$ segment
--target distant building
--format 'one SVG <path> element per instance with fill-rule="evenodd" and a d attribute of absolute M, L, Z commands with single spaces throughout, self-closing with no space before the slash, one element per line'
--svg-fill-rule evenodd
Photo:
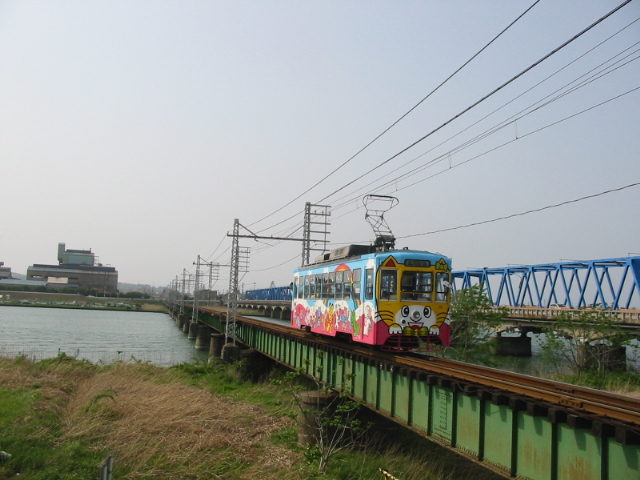
<path fill-rule="evenodd" d="M 35 264 L 27 268 L 27 280 L 45 281 L 49 287 L 90 288 L 107 292 L 117 292 L 118 274 L 116 268 L 98 263 L 95 254 L 89 250 L 67 250 L 64 243 L 59 243 L 58 248 L 58 265 L 51 265 Z"/>
<path fill-rule="evenodd" d="M 4 262 L 0 262 L 0 280 L 5 280 L 12 279 L 11 268 L 9 267 L 4 267 Z"/>

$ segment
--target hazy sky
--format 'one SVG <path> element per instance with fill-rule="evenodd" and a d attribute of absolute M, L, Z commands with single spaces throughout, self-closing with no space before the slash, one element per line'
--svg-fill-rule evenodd
<path fill-rule="evenodd" d="M 196 257 L 228 265 L 234 218 L 256 234 L 300 237 L 305 202 L 332 206 L 331 245 L 372 240 L 361 198 L 368 193 L 396 196 L 400 203 L 385 215 L 401 247 L 436 251 L 452 256 L 455 270 L 463 269 L 640 255 L 640 71 L 640 0 L 634 1 L 473 108 L 469 108 L 615 8 L 623 1 L 543 0 L 381 138 L 351 160 L 354 155 L 428 95 L 535 2 L 531 1 L 234 1 L 196 0 L 56 1 L 0 0 L 0 260 L 19 274 L 35 263 L 56 264 L 59 241 L 74 249 L 93 249 L 102 263 L 117 267 L 120 281 L 166 286 L 185 269 L 193 273 Z M 241 277 L 245 288 L 288 284 L 301 259 L 301 243 L 241 240 L 239 245 L 250 248 L 249 271 Z M 564 205 L 466 228 L 458 228 L 580 199 Z M 228 289 L 229 269 L 221 266 L 216 288 Z M 347 164 L 318 185 L 323 178 L 350 159 Z"/>

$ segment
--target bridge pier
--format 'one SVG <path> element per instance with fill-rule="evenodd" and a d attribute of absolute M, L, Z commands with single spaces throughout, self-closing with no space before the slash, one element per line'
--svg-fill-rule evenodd
<path fill-rule="evenodd" d="M 190 317 L 183 313 L 179 313 L 176 318 L 176 325 L 181 329 L 185 328 L 184 327 L 185 322 L 187 322 L 190 318 Z"/>
<path fill-rule="evenodd" d="M 199 326 L 197 321 L 190 321 L 188 324 L 188 330 L 187 328 L 188 338 L 190 340 L 195 340 L 197 336 Z"/>
<path fill-rule="evenodd" d="M 227 343 L 223 345 L 221 353 L 221 357 L 224 362 L 231 363 L 238 361 L 241 357 L 240 347 L 238 345 L 231 343 Z"/>
<path fill-rule="evenodd" d="M 337 400 L 338 393 L 333 391 L 327 392 L 320 390 L 300 392 L 300 405 L 301 411 L 298 417 L 298 443 L 303 446 L 313 445 L 317 443 L 318 430 L 324 427 L 318 423 L 322 421 L 322 417 L 326 417 L 330 415 L 329 410 Z"/>
<path fill-rule="evenodd" d="M 209 357 L 213 357 L 220 358 L 222 354 L 222 350 L 224 343 L 225 339 L 225 335 L 221 333 L 212 333 L 210 336 Z"/>
<path fill-rule="evenodd" d="M 255 382 L 259 380 L 267 374 L 271 367 L 271 363 L 269 359 L 258 351 L 254 349 L 241 350 L 240 355 L 242 360 L 239 371 L 241 378 Z"/>
<path fill-rule="evenodd" d="M 531 338 L 525 335 L 508 337 L 503 337 L 503 336 L 498 335 L 491 338 L 491 352 L 494 354 L 503 356 L 532 357 Z"/>
<path fill-rule="evenodd" d="M 213 329 L 207 325 L 203 324 L 199 324 L 197 331 L 197 335 L 195 341 L 195 349 L 202 351 L 208 351 L 210 348 L 210 340 Z"/>
<path fill-rule="evenodd" d="M 189 332 L 191 320 L 191 317 L 186 315 L 185 316 L 185 317 L 182 324 L 182 332 L 188 334 Z"/>

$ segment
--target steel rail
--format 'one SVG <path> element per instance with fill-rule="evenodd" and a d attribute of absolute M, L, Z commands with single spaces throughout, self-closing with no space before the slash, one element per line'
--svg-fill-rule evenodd
<path fill-rule="evenodd" d="M 640 400 L 632 397 L 597 390 L 506 371 L 434 357 L 424 359 L 396 356 L 395 361 L 399 364 L 444 375 L 457 380 L 476 384 L 480 388 L 486 387 L 495 388 L 513 394 L 551 404 L 560 406 L 579 414 L 595 415 L 599 419 L 608 419 L 634 425 L 637 429 L 640 425 Z"/>
<path fill-rule="evenodd" d="M 441 376 L 454 381 L 473 385 L 479 390 L 519 397 L 525 401 L 543 402 L 550 408 L 556 407 L 577 415 L 595 419 L 623 423 L 635 429 L 640 428 L 640 400 L 636 398 L 531 376 L 432 356 L 416 357 L 375 351 L 369 348 L 352 344 L 347 345 L 330 337 L 323 337 L 285 326 L 239 316 L 237 320 L 298 339 L 302 339 L 344 352 L 345 356 L 356 355 L 375 361 L 409 369 L 421 373 Z"/>

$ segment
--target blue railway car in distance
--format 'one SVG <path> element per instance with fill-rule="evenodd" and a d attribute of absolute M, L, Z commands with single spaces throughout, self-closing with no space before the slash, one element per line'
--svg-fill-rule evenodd
<path fill-rule="evenodd" d="M 423 251 L 382 249 L 373 245 L 349 245 L 332 251 L 318 259 L 314 263 L 294 270 L 291 324 L 293 328 L 302 329 L 323 335 L 343 337 L 354 342 L 376 346 L 386 351 L 430 351 L 434 345 L 448 346 L 450 342 L 450 324 L 449 317 L 451 274 L 451 259 L 442 255 Z"/>
<path fill-rule="evenodd" d="M 291 289 L 288 285 L 284 287 L 276 287 L 250 290 L 246 291 L 244 297 L 249 300 L 285 300 L 287 301 L 291 299 Z"/>

